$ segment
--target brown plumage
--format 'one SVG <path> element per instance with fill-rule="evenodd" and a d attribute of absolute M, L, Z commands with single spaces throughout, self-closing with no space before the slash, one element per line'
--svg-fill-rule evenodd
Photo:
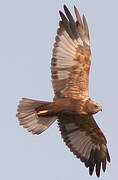
<path fill-rule="evenodd" d="M 38 101 L 24 98 L 19 102 L 17 115 L 20 124 L 34 134 L 39 134 L 46 130 L 56 119 L 58 119 L 58 123 L 61 133 L 63 139 L 66 144 L 70 149 L 81 161 L 85 163 L 85 166 L 89 168 L 89 174 L 92 175 L 95 167 L 97 177 L 98 176 L 99 178 L 100 174 L 101 165 L 104 172 L 106 169 L 106 161 L 110 162 L 110 158 L 109 153 L 107 147 L 107 142 L 105 137 L 93 118 L 93 115 L 102 109 L 101 105 L 95 102 L 90 99 L 88 90 L 89 74 L 90 67 L 91 61 L 91 55 L 89 37 L 89 33 L 87 23 L 84 15 L 82 20 L 76 7 L 74 7 L 75 14 L 77 18 L 75 22 L 71 14 L 64 4 L 64 9 L 66 16 L 60 11 L 61 20 L 59 23 L 59 28 L 57 31 L 56 41 L 54 45 L 53 54 L 51 62 L 52 84 L 54 89 L 55 95 L 53 102 Z"/>

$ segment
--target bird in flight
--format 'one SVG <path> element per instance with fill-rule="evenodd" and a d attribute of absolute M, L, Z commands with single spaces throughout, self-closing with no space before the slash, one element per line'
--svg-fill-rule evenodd
<path fill-rule="evenodd" d="M 61 10 L 59 12 L 61 19 L 59 23 L 59 26 L 55 40 L 51 62 L 51 71 L 52 83 L 55 95 L 53 102 L 35 100 L 24 98 L 19 102 L 17 116 L 20 124 L 30 132 L 34 134 L 40 134 L 44 131 L 57 119 L 59 128 L 63 139 L 66 144 L 70 149 L 85 165 L 89 170 L 89 174 L 92 175 L 95 168 L 96 176 L 100 176 L 101 165 L 105 173 L 107 160 L 110 163 L 110 156 L 107 147 L 107 143 L 106 139 L 104 135 L 96 123 L 94 119 L 93 115 L 102 110 L 101 105 L 94 101 L 89 97 L 89 92 L 88 88 L 89 80 L 89 73 L 91 61 L 91 53 L 90 46 L 89 33 L 87 23 L 85 16 L 81 19 L 80 15 L 76 7 L 74 5 L 74 9 L 76 17 L 76 22 L 65 4 L 64 6 L 65 15 Z"/>

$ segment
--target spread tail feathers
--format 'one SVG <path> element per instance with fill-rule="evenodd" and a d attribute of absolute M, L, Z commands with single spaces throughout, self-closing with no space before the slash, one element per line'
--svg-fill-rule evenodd
<path fill-rule="evenodd" d="M 20 101 L 20 102 L 18 106 L 18 112 L 16 116 L 18 117 L 19 123 L 21 125 L 25 128 L 27 128 L 29 132 L 32 132 L 34 134 L 39 134 L 46 130 L 56 119 L 57 117 L 52 115 L 48 116 L 48 105 L 51 104 L 50 102 L 40 101 L 24 98 Z"/>

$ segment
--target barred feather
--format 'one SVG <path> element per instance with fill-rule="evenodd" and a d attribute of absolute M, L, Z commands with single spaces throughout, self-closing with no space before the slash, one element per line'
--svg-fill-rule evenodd
<path fill-rule="evenodd" d="M 18 111 L 17 115 L 19 122 L 19 124 L 23 126 L 25 129 L 26 127 L 28 131 L 33 133 L 34 134 L 39 134 L 46 130 L 56 119 L 58 117 L 52 116 L 54 117 L 50 117 L 38 116 L 37 110 L 38 108 L 38 111 L 41 110 L 45 109 L 45 106 L 49 104 L 49 102 L 41 101 L 34 100 L 30 99 L 23 98 L 20 102 L 18 107 Z"/>

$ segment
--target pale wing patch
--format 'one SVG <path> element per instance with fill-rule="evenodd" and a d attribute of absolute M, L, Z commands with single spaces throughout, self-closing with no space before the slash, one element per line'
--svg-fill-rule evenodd
<path fill-rule="evenodd" d="M 78 63 L 76 59 L 76 50 L 78 46 L 78 42 L 75 40 L 74 42 L 67 33 L 66 31 L 63 31 L 60 36 L 59 34 L 56 39 L 57 40 L 54 46 L 53 55 L 51 64 L 52 80 L 53 87 L 56 95 L 60 93 L 60 94 L 64 93 L 64 91 L 67 87 L 67 81 L 63 81 L 63 85 L 59 88 L 57 87 L 58 81 L 55 80 L 57 80 L 61 81 L 62 80 L 68 80 L 70 73 L 74 67 L 76 67 Z M 79 42 L 80 44 L 80 39 Z"/>
<path fill-rule="evenodd" d="M 78 47 L 78 43 L 77 40 L 72 40 L 68 33 L 64 30 L 63 31 L 62 33 L 61 31 L 61 36 L 59 32 L 58 35 L 59 36 L 57 36 L 59 40 L 66 44 L 67 47 L 68 45 L 70 49 L 74 50 Z M 58 40 L 57 41 L 58 43 Z M 82 42 L 82 41 L 81 40 L 81 42 Z M 82 43 L 82 45 L 83 45 L 83 44 Z"/>
<path fill-rule="evenodd" d="M 63 56 L 61 59 L 61 56 L 57 62 L 53 62 L 55 63 L 53 65 L 57 66 L 53 68 L 52 66 L 52 71 L 54 69 L 55 70 L 59 70 L 59 69 L 63 70 L 63 69 L 67 68 L 67 69 L 77 64 L 77 62 L 76 61 L 72 62 L 71 59 L 67 58 L 63 58 Z"/>
<path fill-rule="evenodd" d="M 73 61 L 76 57 L 76 50 L 78 46 L 79 43 L 75 40 L 72 40 L 69 36 L 69 34 L 67 37 L 67 32 L 65 31 L 63 31 L 62 34 L 57 36 L 58 37 L 58 41 L 56 41 L 55 46 L 54 44 L 53 56 L 59 60 L 58 58 L 60 57 L 67 58 L 71 61 L 73 62 Z M 67 62 L 68 64 L 68 60 L 66 60 Z M 57 38 L 55 39 L 57 40 Z"/>
<path fill-rule="evenodd" d="M 74 43 L 66 31 L 65 30 L 62 32 L 64 33 L 59 36 L 56 36 L 59 38 L 56 38 L 57 41 L 59 45 L 63 44 L 61 45 L 65 47 L 66 46 L 69 50 L 70 51 L 74 52 L 77 47 L 77 44 Z"/>
<path fill-rule="evenodd" d="M 66 139 L 65 143 L 67 141 L 68 143 L 66 144 L 70 147 L 72 147 L 72 149 L 78 153 L 78 155 L 82 157 L 82 158 L 89 159 L 90 155 L 90 152 L 92 148 L 93 147 L 89 145 L 92 144 L 91 137 L 87 136 L 86 133 L 87 132 L 81 131 L 77 128 L 79 127 L 77 126 L 73 123 L 68 123 L 70 124 L 66 124 L 64 128 L 64 129 L 66 133 L 63 135 L 66 135 Z M 87 152 L 87 151 L 89 151 L 88 155 Z"/>
<path fill-rule="evenodd" d="M 61 80 L 69 78 L 68 77 L 69 72 L 65 70 L 61 71 L 53 71 L 52 76 L 53 79 L 58 79 Z"/>

